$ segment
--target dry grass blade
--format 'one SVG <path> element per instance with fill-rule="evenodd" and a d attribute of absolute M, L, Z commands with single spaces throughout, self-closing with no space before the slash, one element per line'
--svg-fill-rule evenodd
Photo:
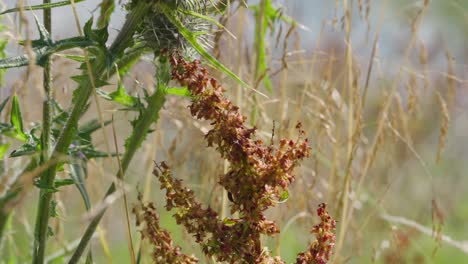
<path fill-rule="evenodd" d="M 442 120 L 440 128 L 440 132 L 438 142 L 438 146 L 436 158 L 436 162 L 439 162 L 441 158 L 441 154 L 445 146 L 447 140 L 448 134 L 449 123 L 450 119 L 449 112 L 446 101 L 443 98 L 439 92 L 436 93 L 437 99 L 438 105 L 439 105 L 442 117 Z"/>
<path fill-rule="evenodd" d="M 122 194 L 123 198 L 124 212 L 126 219 L 127 229 L 127 233 L 128 245 L 131 257 L 131 260 L 132 264 L 136 264 L 135 249 L 134 251 L 133 242 L 130 221 L 128 206 L 127 197 L 123 183 L 124 183 L 124 173 L 122 169 L 120 158 L 120 153 L 118 148 L 117 137 L 116 129 L 115 128 L 114 118 L 112 115 L 112 125 L 114 144 L 116 152 L 116 159 L 118 164 L 120 177 L 119 178 L 119 182 L 122 183 L 120 187 L 121 187 Z"/>
<path fill-rule="evenodd" d="M 381 217 L 382 218 L 387 221 L 391 223 L 400 224 L 409 227 L 413 228 L 424 234 L 429 236 L 433 236 L 433 231 L 432 229 L 420 224 L 415 221 L 399 216 L 394 216 L 386 214 L 382 214 Z M 441 235 L 441 241 L 445 242 L 446 244 L 454 247 L 462 251 L 467 254 L 468 254 L 468 241 L 458 241 L 446 235 L 442 234 Z"/>

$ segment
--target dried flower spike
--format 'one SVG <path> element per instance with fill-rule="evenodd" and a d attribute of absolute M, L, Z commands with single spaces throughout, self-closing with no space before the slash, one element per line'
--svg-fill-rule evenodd
<path fill-rule="evenodd" d="M 153 248 L 152 257 L 154 263 L 181 264 L 190 264 L 199 262 L 195 257 L 182 254 L 180 246 L 174 246 L 169 232 L 161 228 L 159 224 L 159 216 L 153 203 L 143 204 L 141 194 L 138 197 L 139 204 L 133 208 L 133 212 L 136 216 L 136 226 L 140 228 L 140 232 L 143 238 L 149 241 Z"/>
<path fill-rule="evenodd" d="M 178 51 L 173 51 L 169 60 L 172 66 L 172 79 L 187 87 L 193 96 L 192 104 L 188 107 L 195 118 L 211 121 L 212 128 L 205 136 L 208 146 L 216 148 L 223 158 L 229 161 L 230 167 L 229 171 L 219 179 L 219 184 L 232 195 L 231 213 L 239 213 L 239 218 L 221 220 L 211 208 L 203 209 L 200 203 L 196 201 L 193 191 L 183 187 L 180 180 L 173 179 L 169 167 L 164 163 L 157 165 L 154 172 L 161 183 L 161 188 L 166 190 L 166 209 L 176 209 L 175 217 L 178 224 L 184 225 L 188 232 L 194 236 L 206 255 L 216 257 L 217 261 L 225 261 L 231 263 L 284 263 L 279 257 L 271 257 L 261 244 L 261 235 L 274 235 L 280 231 L 276 223 L 266 218 L 265 211 L 276 204 L 276 200 L 281 200 L 290 184 L 294 181 L 293 171 L 302 159 L 309 156 L 309 141 L 303 138 L 304 132 L 299 123 L 296 127 L 300 133 L 297 140 L 281 139 L 278 146 L 264 143 L 255 137 L 256 128 L 249 128 L 245 125 L 246 117 L 240 114 L 238 107 L 223 96 L 224 89 L 215 78 L 211 77 L 207 69 L 201 66 L 199 59 L 188 63 Z"/>
<path fill-rule="evenodd" d="M 308 251 L 299 254 L 296 263 L 299 264 L 323 264 L 327 263 L 330 259 L 333 252 L 336 236 L 335 238 L 336 221 L 331 217 L 326 209 L 326 204 L 322 202 L 319 206 L 317 210 L 317 214 L 320 218 L 321 222 L 312 228 L 311 233 L 315 235 L 316 239 L 309 247 Z"/>

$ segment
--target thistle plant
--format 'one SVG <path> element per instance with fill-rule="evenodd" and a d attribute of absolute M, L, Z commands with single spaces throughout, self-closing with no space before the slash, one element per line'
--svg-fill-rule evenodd
<path fill-rule="evenodd" d="M 211 121 L 212 128 L 205 137 L 209 147 L 214 147 L 230 165 L 229 171 L 219 178 L 219 183 L 229 194 L 231 213 L 240 217 L 222 219 L 211 208 L 205 208 L 197 201 L 193 192 L 183 186 L 181 180 L 174 179 L 167 163 L 159 163 L 154 171 L 166 193 L 166 208 L 176 210 L 176 221 L 195 237 L 205 254 L 218 260 L 233 263 L 285 263 L 279 256 L 273 257 L 261 242 L 261 237 L 277 235 L 280 230 L 275 222 L 266 218 L 265 211 L 289 197 L 288 187 L 294 182 L 294 168 L 310 154 L 309 143 L 299 122 L 297 126 L 298 134 L 295 140 L 281 139 L 276 143 L 266 144 L 256 137 L 256 129 L 245 126 L 246 119 L 235 105 L 223 95 L 224 88 L 201 64 L 200 58 L 243 85 L 243 81 L 208 52 L 206 47 L 208 23 L 215 20 L 209 15 L 218 9 L 218 2 L 210 0 L 132 0 L 125 4 L 127 15 L 117 37 L 108 45 L 108 26 L 111 12 L 115 6 L 113 1 L 103 2 L 96 29 L 92 18 L 86 22 L 79 36 L 55 41 L 51 35 L 52 8 L 81 2 L 77 0 L 52 3 L 46 1 L 41 5 L 6 10 L 2 14 L 21 11 L 44 10 L 44 24 L 35 19 L 40 39 L 20 42 L 25 45 L 30 44 L 30 50 L 35 56 L 24 55 L 0 60 L 0 69 L 16 68 L 35 64 L 44 68 L 44 85 L 43 120 L 33 125 L 29 130 L 24 126 L 18 96 L 13 95 L 2 102 L 0 112 L 10 104 L 10 122 L 1 124 L 0 134 L 21 142 L 21 146 L 11 152 L 10 157 L 21 157 L 30 162 L 7 185 L 0 181 L 0 243 L 3 229 L 16 203 L 34 186 L 39 190 L 32 253 L 32 263 L 45 263 L 49 237 L 53 235 L 49 223 L 51 217 L 58 217 L 55 195 L 65 185 L 76 185 L 88 210 L 92 209 L 84 178 L 87 172 L 86 164 L 90 159 L 114 157 L 118 160 L 119 168 L 115 174 L 118 181 L 123 181 L 132 160 L 159 118 L 159 113 L 169 95 L 180 95 L 191 98 L 190 113 L 197 119 Z M 113 122 L 99 116 L 87 122 L 80 122 L 94 94 L 136 114 L 136 118 L 130 121 L 132 129 L 125 142 L 125 149 L 122 154 L 99 150 L 92 144 L 93 134 Z M 140 199 L 140 203 L 134 210 L 142 236 L 155 247 L 152 256 L 155 263 L 195 263 L 197 258 L 183 254 L 180 248 L 173 245 L 170 234 L 161 227 L 155 206 Z M 65 54 L 64 57 L 80 62 L 81 74 L 69 77 L 77 83 L 69 109 L 64 109 L 53 95 L 51 56 L 74 48 L 83 49 L 82 55 Z M 146 89 L 138 96 L 128 94 L 121 80 L 133 65 L 144 54 L 154 55 L 155 89 Z M 89 242 L 106 211 L 106 206 L 97 209 L 67 263 L 78 263 L 88 247 Z M 113 93 L 103 90 L 113 75 L 119 75 Z M 113 182 L 105 193 L 104 200 L 118 189 Z M 59 172 L 65 167 L 69 172 L 69 178 L 59 178 Z M 87 262 L 92 261 L 92 251 L 88 249 Z M 183 88 L 169 87 L 174 81 Z"/>

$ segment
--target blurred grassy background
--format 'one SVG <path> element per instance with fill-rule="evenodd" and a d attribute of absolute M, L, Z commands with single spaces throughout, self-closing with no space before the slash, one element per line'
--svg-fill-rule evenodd
<path fill-rule="evenodd" d="M 234 72 L 266 94 L 268 99 L 238 86 L 227 78 L 223 79 L 229 96 L 259 129 L 261 137 L 268 139 L 274 125 L 276 138 L 293 136 L 295 122 L 302 121 L 312 143 L 312 155 L 297 172 L 296 182 L 290 192 L 290 199 L 269 212 L 269 216 L 280 224 L 282 231 L 280 238 L 265 238 L 266 245 L 289 262 L 293 262 L 297 253 L 306 249 L 307 242 L 314 240 L 307 232 L 318 220 L 314 210 L 320 202 L 328 202 L 331 213 L 338 221 L 336 262 L 344 263 L 468 263 L 468 180 L 466 176 L 468 153 L 467 137 L 468 121 L 467 103 L 468 73 L 468 2 L 451 0 L 417 1 L 368 1 L 274 0 L 276 7 L 302 25 L 289 33 L 290 25 L 276 21 L 273 30 L 266 35 L 266 53 L 273 89 L 271 93 L 266 92 L 264 80 L 255 76 L 256 68 L 255 18 L 252 11 L 234 3 L 226 19 L 226 26 L 238 39 L 223 33 L 217 41 L 213 53 Z M 203 137 L 210 125 L 192 119 L 187 111 L 188 100 L 173 97 L 168 100 L 158 125 L 134 160 L 126 177 L 129 189 L 130 203 L 134 203 L 138 190 L 150 194 L 148 198 L 158 205 L 162 218 L 162 225 L 171 231 L 175 241 L 185 251 L 201 257 L 200 250 L 162 207 L 165 203 L 157 183 L 151 176 L 153 161 L 167 160 L 174 169 L 174 174 L 195 190 L 200 200 L 221 212 L 223 191 L 216 184 L 217 176 L 223 173 L 225 165 L 213 149 L 207 149 Z M 11 219 L 6 242 L 0 252 L 0 263 L 23 263 L 30 258 L 37 192 L 33 191 L 21 202 Z M 102 237 L 92 240 L 97 263 L 129 263 L 124 211 L 121 200 L 116 200 L 101 223 Z M 68 187 L 58 194 L 60 221 L 53 224 L 56 244 L 49 253 L 59 250 L 79 237 L 87 223 L 83 203 L 76 188 Z M 14 89 L 22 98 L 24 119 L 33 123 L 41 117 L 41 75 L 38 67 L 31 72 L 8 71 L 5 84 L 0 93 L 4 97 Z M 98 203 L 117 168 L 115 160 L 103 159 L 90 162 L 87 184 L 94 203 Z M 68 78 L 78 72 L 75 65 L 57 56 L 54 60 L 54 84 L 56 95 L 62 102 L 69 102 L 74 85 Z M 125 81 L 127 89 L 134 93 L 141 92 L 141 87 L 153 87 L 153 68 L 148 58 L 137 65 Z M 68 6 L 53 10 L 54 39 L 76 35 Z M 130 132 L 129 122 L 133 117 L 102 101 L 105 119 L 115 114 L 120 145 Z M 23 52 L 14 42 L 24 36 L 24 31 L 14 14 L 2 20 L 10 28 L 1 37 L 10 37 L 8 57 Z M 100 1 L 86 1 L 77 5 L 84 24 Z M 123 10 L 117 10 L 112 19 L 112 28 L 118 28 L 124 15 Z M 9 173 L 21 169 L 21 161 L 7 159 Z M 104 149 L 103 139 L 98 136 L 94 140 L 98 147 Z M 12 8 L 17 2 L 6 0 L 2 4 Z M 86 117 L 94 117 L 97 111 L 92 107 Z M 35 35 L 29 15 L 31 38 Z M 252 6 L 260 1 L 248 1 Z M 372 52 L 375 38 L 377 48 Z M 139 237 L 135 231 L 134 244 Z M 28 1 L 35 5 L 41 1 Z M 62 258 L 53 263 L 63 263 Z M 369 63 L 373 62 L 370 75 Z M 110 127 L 105 132 L 111 135 Z"/>

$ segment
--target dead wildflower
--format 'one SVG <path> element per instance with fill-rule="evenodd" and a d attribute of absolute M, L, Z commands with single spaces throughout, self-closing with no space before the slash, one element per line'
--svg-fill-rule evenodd
<path fill-rule="evenodd" d="M 296 263 L 301 264 L 323 264 L 327 263 L 330 259 L 335 245 L 335 236 L 336 222 L 328 213 L 326 209 L 326 204 L 322 202 L 317 210 L 317 214 L 320 218 L 321 222 L 312 228 L 311 233 L 315 235 L 316 239 L 309 247 L 307 251 L 299 254 L 297 258 Z"/>
<path fill-rule="evenodd" d="M 141 228 L 140 232 L 143 238 L 148 240 L 153 247 L 152 258 L 155 263 L 182 264 L 187 264 L 196 263 L 199 261 L 195 257 L 182 254 L 180 246 L 174 246 L 169 232 L 161 228 L 159 224 L 159 216 L 153 203 L 143 204 L 141 194 L 138 198 L 139 204 L 133 208 L 133 212 L 136 216 L 136 226 Z"/>
<path fill-rule="evenodd" d="M 228 172 L 220 177 L 219 184 L 230 193 L 232 214 L 239 213 L 239 218 L 221 220 L 211 208 L 203 209 L 201 204 L 196 201 L 193 191 L 183 187 L 181 181 L 173 178 L 169 168 L 164 162 L 157 165 L 154 172 L 161 183 L 161 188 L 166 190 L 166 210 L 176 209 L 175 218 L 178 224 L 183 225 L 202 247 L 206 255 L 215 257 L 217 261 L 225 261 L 231 263 L 285 263 L 278 257 L 271 257 L 261 244 L 261 235 L 273 235 L 279 233 L 279 228 L 275 222 L 267 219 L 263 212 L 275 205 L 276 201 L 284 199 L 288 187 L 294 180 L 293 170 L 303 158 L 310 156 L 309 141 L 303 138 L 304 133 L 300 123 L 296 126 L 300 134 L 296 140 L 281 139 L 278 146 L 264 144 L 262 140 L 255 138 L 256 129 L 245 127 L 246 117 L 240 114 L 239 109 L 223 96 L 224 89 L 215 78 L 210 77 L 207 69 L 201 66 L 200 61 L 187 62 L 178 52 L 174 52 L 169 59 L 172 65 L 172 79 L 177 81 L 181 86 L 187 86 L 193 97 L 192 103 L 189 107 L 192 115 L 198 119 L 211 120 L 212 129 L 205 135 L 208 146 L 216 148 L 223 158 L 229 161 L 230 167 Z"/>

